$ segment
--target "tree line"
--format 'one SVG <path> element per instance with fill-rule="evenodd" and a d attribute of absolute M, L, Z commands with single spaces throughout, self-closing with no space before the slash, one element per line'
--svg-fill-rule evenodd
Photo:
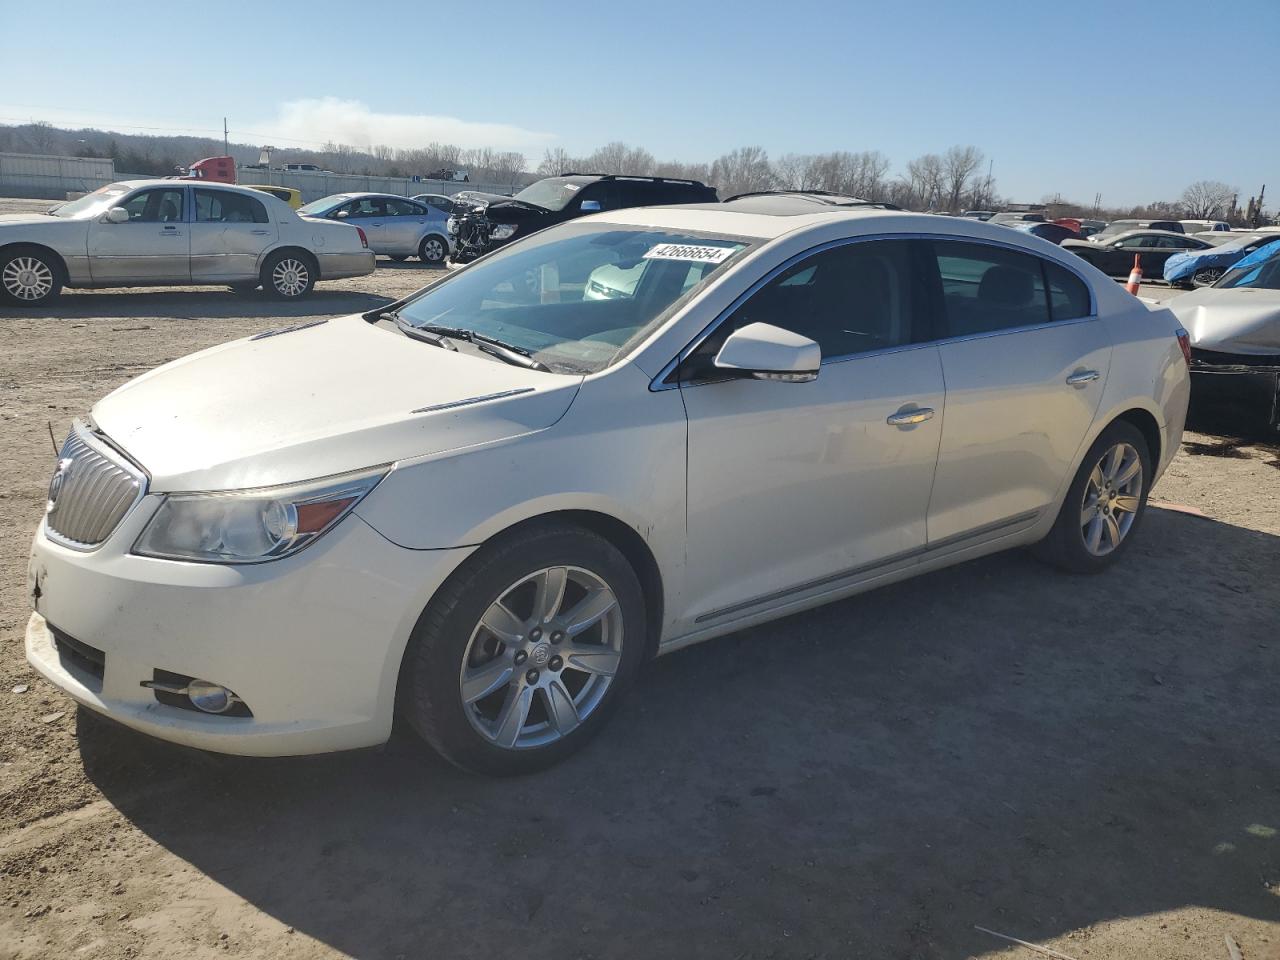
<path fill-rule="evenodd" d="M 967 209 L 999 210 L 1008 202 L 997 191 L 988 159 L 976 145 L 958 145 L 911 159 L 895 173 L 890 159 L 879 151 L 836 151 L 814 154 L 787 153 L 772 159 L 762 146 L 742 146 L 705 163 L 659 160 L 645 148 L 613 141 L 587 154 L 576 156 L 559 147 L 546 150 L 536 166 L 523 153 L 434 142 L 414 149 L 372 144 L 364 149 L 331 141 L 319 149 L 280 148 L 273 154 L 273 166 L 289 162 L 313 163 L 337 173 L 407 178 L 454 170 L 467 171 L 471 182 L 503 186 L 513 191 L 538 178 L 572 172 L 628 174 L 698 180 L 717 187 L 721 197 L 772 189 L 821 190 L 895 204 L 907 210 L 959 213 Z M 0 151 L 112 158 L 119 173 L 169 176 L 198 159 L 225 153 L 222 139 L 113 133 L 94 129 L 67 130 L 40 122 L 0 128 Z M 1202 180 L 1188 187 L 1178 200 L 1126 207 L 1105 207 L 1063 200 L 1055 195 L 1042 198 L 1056 216 L 1083 216 L 1100 218 L 1225 219 L 1241 223 L 1254 211 L 1241 209 L 1238 189 L 1218 181 Z M 228 151 L 239 163 L 257 163 L 260 147 L 233 142 Z"/>

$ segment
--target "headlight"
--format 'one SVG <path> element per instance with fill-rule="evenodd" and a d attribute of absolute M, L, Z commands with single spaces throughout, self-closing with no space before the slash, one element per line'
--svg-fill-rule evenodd
<path fill-rule="evenodd" d="M 500 224 L 493 227 L 491 234 L 491 239 L 496 240 L 505 240 L 511 237 L 516 231 L 516 226 L 508 224 Z"/>
<path fill-rule="evenodd" d="M 447 232 L 456 235 L 458 232 L 458 223 L 456 217 L 450 216 L 447 221 L 446 226 Z"/>
<path fill-rule="evenodd" d="M 134 544 L 132 552 L 139 555 L 167 559 L 229 564 L 256 563 L 277 559 L 297 552 L 336 525 L 387 473 L 386 467 L 299 484 L 234 491 L 168 495 Z"/>

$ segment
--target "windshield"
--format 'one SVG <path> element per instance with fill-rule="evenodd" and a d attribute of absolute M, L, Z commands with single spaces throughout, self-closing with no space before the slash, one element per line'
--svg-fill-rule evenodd
<path fill-rule="evenodd" d="M 78 199 L 57 206 L 49 211 L 52 215 L 63 218 L 82 219 L 92 218 L 106 211 L 120 197 L 129 192 L 127 184 L 115 183 L 100 188 Z"/>
<path fill-rule="evenodd" d="M 551 211 L 560 211 L 569 203 L 584 184 L 576 183 L 560 178 L 550 178 L 535 182 L 515 195 L 514 199 L 538 206 Z"/>
<path fill-rule="evenodd" d="M 588 374 L 604 368 L 663 320 L 674 304 L 685 302 L 749 245 L 741 239 L 660 229 L 574 223 L 554 227 L 471 265 L 424 291 L 399 309 L 401 319 L 417 327 L 451 327 L 496 339 L 525 352 L 557 373 Z"/>
<path fill-rule="evenodd" d="M 1247 256 L 1221 278 L 1215 287 L 1228 289 L 1245 288 L 1280 290 L 1280 238 L 1259 248 Z"/>
<path fill-rule="evenodd" d="M 344 195 L 337 196 L 330 196 L 313 201 L 298 208 L 298 214 L 303 215 L 312 215 L 323 214 L 348 198 Z"/>

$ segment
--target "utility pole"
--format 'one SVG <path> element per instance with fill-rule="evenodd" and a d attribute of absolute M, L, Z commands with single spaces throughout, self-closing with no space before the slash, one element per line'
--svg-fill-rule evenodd
<path fill-rule="evenodd" d="M 1266 185 L 1263 184 L 1260 192 L 1258 198 L 1257 206 L 1252 221 L 1252 226 L 1256 228 L 1261 224 L 1263 205 L 1265 194 Z"/>
<path fill-rule="evenodd" d="M 229 148 L 228 135 L 227 120 L 224 115 L 224 155 L 229 155 Z"/>

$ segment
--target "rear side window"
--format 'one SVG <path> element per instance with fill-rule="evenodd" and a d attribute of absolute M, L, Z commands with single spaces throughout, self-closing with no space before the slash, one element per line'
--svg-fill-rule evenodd
<path fill-rule="evenodd" d="M 228 191 L 197 189 L 195 191 L 196 222 L 235 223 L 268 223 L 269 219 L 265 207 L 260 201 L 245 195 Z"/>
<path fill-rule="evenodd" d="M 1046 323 L 1051 319 L 1041 258 L 999 247 L 960 241 L 934 241 L 932 245 L 940 278 L 946 321 L 946 337 L 964 336 Z"/>
<path fill-rule="evenodd" d="M 1051 320 L 1060 321 L 1083 318 L 1091 315 L 1091 297 L 1087 285 L 1077 276 L 1065 267 L 1051 261 L 1043 260 L 1042 262 L 1047 282 Z"/>

